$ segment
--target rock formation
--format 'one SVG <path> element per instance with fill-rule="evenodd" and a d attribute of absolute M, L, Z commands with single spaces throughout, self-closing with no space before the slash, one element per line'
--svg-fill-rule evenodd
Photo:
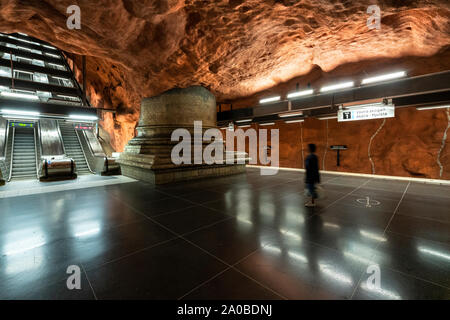
<path fill-rule="evenodd" d="M 244 98 L 268 89 L 294 82 L 301 82 L 303 75 L 315 82 L 331 76 L 352 75 L 356 72 L 367 72 L 363 66 L 389 65 L 391 61 L 407 61 L 424 56 L 418 72 L 429 72 L 442 69 L 442 57 L 450 43 L 450 3 L 446 0 L 381 0 L 377 2 L 381 9 L 381 29 L 368 29 L 367 24 L 367 8 L 375 1 L 367 0 L 360 1 L 264 0 L 223 0 L 211 1 L 189 0 L 104 0 L 100 1 L 80 0 L 76 2 L 81 8 L 81 30 L 69 30 L 66 25 L 68 7 L 75 3 L 70 0 L 0 0 L 0 32 L 23 32 L 46 41 L 70 53 L 88 56 L 87 65 L 88 94 L 93 105 L 117 110 L 116 115 L 106 114 L 102 124 L 111 136 L 111 141 L 117 150 L 121 151 L 129 139 L 133 136 L 139 113 L 139 102 L 144 97 L 153 96 L 174 87 L 185 87 L 197 84 L 207 86 L 220 101 Z M 76 64 L 80 64 L 80 59 L 75 58 Z"/>

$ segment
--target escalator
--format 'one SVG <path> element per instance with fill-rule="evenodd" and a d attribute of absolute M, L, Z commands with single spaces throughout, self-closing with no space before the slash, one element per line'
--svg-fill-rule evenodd
<path fill-rule="evenodd" d="M 67 156 L 73 159 L 76 165 L 78 174 L 91 174 L 92 172 L 89 167 L 79 139 L 75 130 L 73 123 L 71 123 L 60 121 L 59 125 L 63 141 L 65 152 Z"/>
<path fill-rule="evenodd" d="M 12 161 L 11 176 L 11 180 L 26 179 L 37 179 L 36 158 L 36 152 L 35 137 L 34 128 L 26 128 L 18 127 L 13 129 L 13 134 Z"/>

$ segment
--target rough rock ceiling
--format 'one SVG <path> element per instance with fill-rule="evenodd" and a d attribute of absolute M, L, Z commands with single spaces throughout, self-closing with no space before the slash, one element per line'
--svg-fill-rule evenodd
<path fill-rule="evenodd" d="M 132 133 L 141 97 L 157 94 L 176 86 L 182 87 L 200 83 L 212 90 L 219 100 L 243 98 L 303 75 L 318 67 L 325 73 L 345 64 L 374 59 L 399 58 L 406 56 L 433 56 L 450 44 L 450 0 L 381 0 L 377 1 L 325 0 L 212 0 L 208 1 L 188 0 L 0 0 L 0 32 L 23 32 L 47 41 L 68 52 L 88 56 L 88 72 L 89 94 L 94 105 L 109 108 L 117 108 L 119 112 L 113 122 L 111 116 L 103 125 L 116 138 L 111 139 L 119 151 Z M 81 8 L 81 30 L 70 30 L 66 27 L 67 7 L 75 3 Z M 377 3 L 381 8 L 381 30 L 367 28 L 367 7 Z"/>

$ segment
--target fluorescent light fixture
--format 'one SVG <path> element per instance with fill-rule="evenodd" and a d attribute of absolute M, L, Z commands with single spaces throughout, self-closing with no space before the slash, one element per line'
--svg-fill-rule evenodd
<path fill-rule="evenodd" d="M 73 99 L 77 99 L 77 101 L 79 101 L 79 97 L 75 96 L 61 95 L 58 94 L 57 96 L 63 98 Z"/>
<path fill-rule="evenodd" d="M 288 124 L 295 123 L 299 123 L 304 122 L 304 119 L 300 119 L 298 120 L 292 120 L 286 121 L 284 122 Z"/>
<path fill-rule="evenodd" d="M 43 47 L 51 49 L 55 49 L 57 48 L 47 45 L 42 45 Z"/>
<path fill-rule="evenodd" d="M 25 60 L 32 61 L 33 59 L 28 58 L 20 56 L 16 56 L 16 58 Z"/>
<path fill-rule="evenodd" d="M 241 120 L 237 120 L 236 123 L 240 123 L 252 121 L 252 119 L 245 119 Z"/>
<path fill-rule="evenodd" d="M 237 127 L 241 128 L 244 128 L 251 127 L 251 125 L 242 125 Z"/>
<path fill-rule="evenodd" d="M 353 105 L 343 106 L 344 109 L 358 108 L 373 107 L 380 107 L 391 106 L 393 105 L 389 105 L 382 103 L 384 102 L 374 102 L 376 103 L 371 103 L 363 104 Z"/>
<path fill-rule="evenodd" d="M 282 98 L 279 96 L 274 96 L 276 97 L 271 97 L 263 99 L 262 99 L 258 102 L 260 102 L 260 104 L 272 102 L 278 101 Z"/>
<path fill-rule="evenodd" d="M 29 36 L 27 34 L 18 32 L 18 34 L 25 36 Z"/>
<path fill-rule="evenodd" d="M 46 52 L 45 54 L 52 57 L 60 59 L 60 56 L 58 55 L 53 54 L 49 53 Z"/>
<path fill-rule="evenodd" d="M 367 84 L 384 81 L 400 78 L 406 76 L 406 72 L 404 71 L 398 71 L 400 72 L 396 72 L 388 74 L 378 76 L 367 78 L 362 80 L 362 84 Z"/>
<path fill-rule="evenodd" d="M 318 119 L 320 120 L 326 120 L 333 119 L 337 119 L 337 116 L 331 116 L 327 117 L 322 117 Z"/>
<path fill-rule="evenodd" d="M 53 63 L 47 63 L 50 65 L 58 67 L 64 67 L 64 66 L 59 64 Z"/>
<path fill-rule="evenodd" d="M 314 90 L 312 89 L 308 89 L 310 90 L 306 90 L 294 92 L 288 94 L 287 97 L 289 99 L 302 96 L 313 94 Z"/>
<path fill-rule="evenodd" d="M 10 92 L 1 92 L 1 95 L 4 96 L 14 98 L 19 98 L 33 100 L 37 100 L 40 98 L 36 95 L 26 94 L 22 93 Z"/>
<path fill-rule="evenodd" d="M 58 79 L 68 81 L 70 81 L 70 79 L 62 77 L 55 76 L 51 76 L 55 79 Z"/>
<path fill-rule="evenodd" d="M 17 115 L 3 114 L 3 117 L 6 118 L 10 119 L 25 120 L 37 120 L 41 119 L 39 117 L 35 117 L 27 116 Z"/>
<path fill-rule="evenodd" d="M 288 117 L 300 116 L 303 115 L 303 111 L 299 111 L 297 112 L 293 112 L 281 114 L 279 114 L 279 117 L 283 118 Z"/>
<path fill-rule="evenodd" d="M 88 120 L 93 121 L 98 120 L 98 117 L 97 116 L 93 116 L 77 115 L 69 115 L 69 118 L 77 120 Z"/>
<path fill-rule="evenodd" d="M 10 109 L 3 109 L 0 111 L 4 114 L 13 115 L 30 116 L 39 116 L 40 114 L 39 112 L 31 111 L 25 111 Z"/>
<path fill-rule="evenodd" d="M 322 87 L 319 92 L 327 92 L 335 90 L 343 89 L 352 87 L 354 86 L 354 82 L 352 81 L 348 81 L 350 82 L 345 82 L 337 84 Z"/>
<path fill-rule="evenodd" d="M 273 122 L 269 122 L 271 123 L 260 123 L 261 126 L 268 126 L 275 125 L 275 123 Z"/>
<path fill-rule="evenodd" d="M 426 110 L 439 109 L 450 108 L 450 104 L 448 105 L 442 105 L 436 106 L 420 107 L 415 108 L 418 110 Z"/>
<path fill-rule="evenodd" d="M 15 71 L 19 71 L 19 72 L 33 75 L 35 73 L 27 71 L 18 69 L 13 70 Z"/>

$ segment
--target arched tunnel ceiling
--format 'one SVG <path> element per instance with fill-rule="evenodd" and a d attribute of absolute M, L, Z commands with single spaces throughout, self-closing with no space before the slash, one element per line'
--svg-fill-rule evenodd
<path fill-rule="evenodd" d="M 88 56 L 88 95 L 95 106 L 119 109 L 115 120 L 105 121 L 104 126 L 111 134 L 113 144 L 120 150 L 133 133 L 141 98 L 157 94 L 176 86 L 183 87 L 200 83 L 209 88 L 219 100 L 244 98 L 318 69 L 326 73 L 340 66 L 357 62 L 412 57 L 431 57 L 450 45 L 450 2 L 446 0 L 401 0 L 359 1 L 343 0 L 337 1 L 295 0 L 222 0 L 210 1 L 188 0 L 58 0 L 0 0 L 0 32 L 22 32 L 46 41 L 68 52 Z M 81 30 L 69 30 L 66 25 L 68 7 L 76 2 L 81 9 Z M 381 7 L 381 30 L 369 29 L 367 25 L 367 9 L 373 3 Z"/>

